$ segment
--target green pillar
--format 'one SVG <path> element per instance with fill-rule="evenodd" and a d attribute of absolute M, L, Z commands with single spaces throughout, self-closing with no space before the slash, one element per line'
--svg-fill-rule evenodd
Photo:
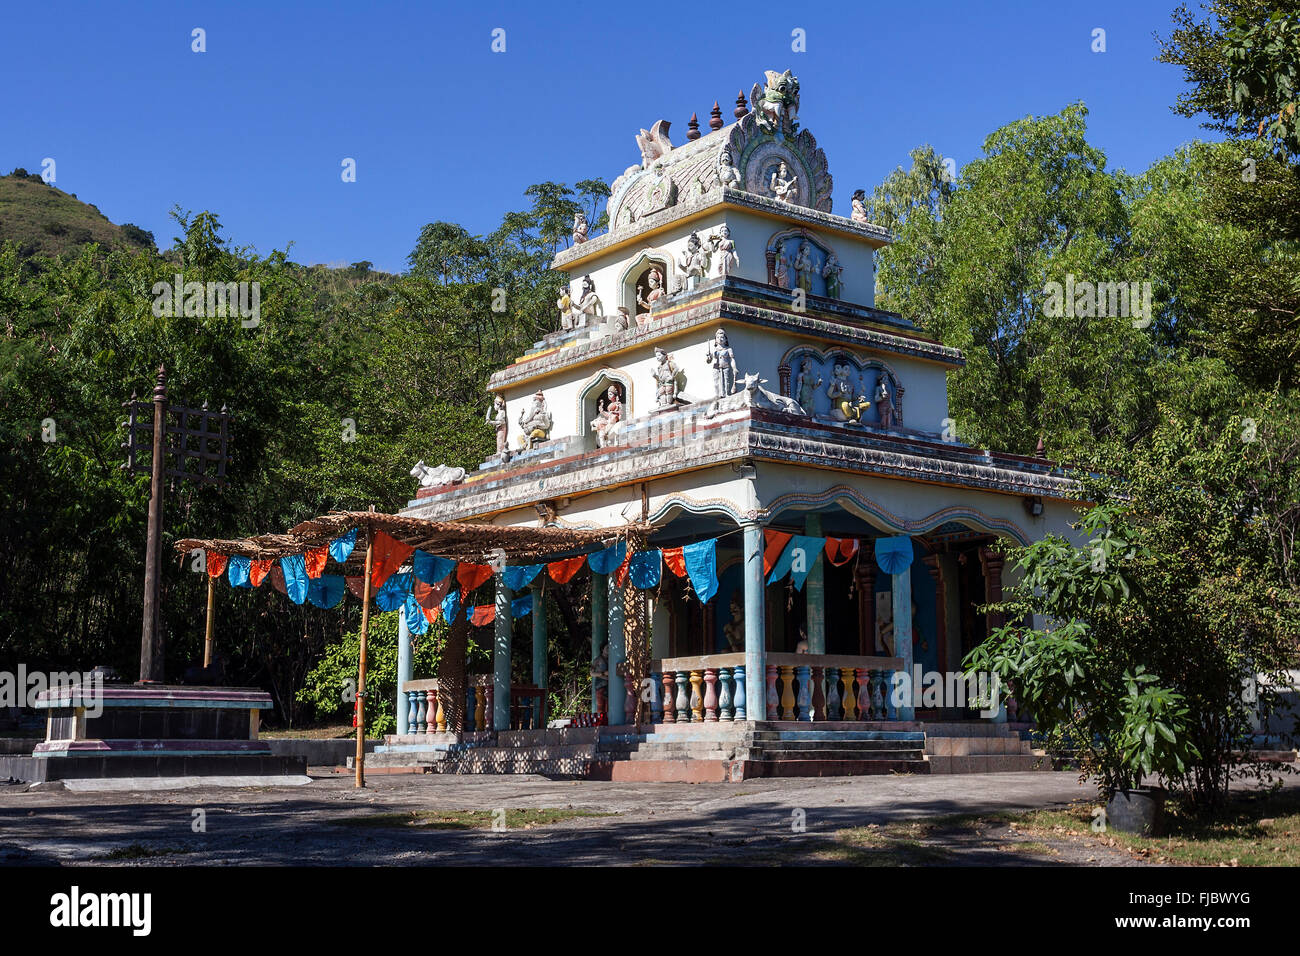
<path fill-rule="evenodd" d="M 495 635 L 493 659 L 494 687 L 493 716 L 493 726 L 496 731 L 508 730 L 510 726 L 511 648 L 512 614 L 510 589 L 504 584 L 504 575 L 500 570 L 494 573 L 495 589 Z"/>
<path fill-rule="evenodd" d="M 591 654 L 593 669 L 599 660 L 602 646 L 607 642 L 609 621 L 608 614 L 608 575 L 593 572 L 591 587 Z M 596 677 L 592 677 L 590 712 L 595 713 L 597 709 Z"/>
<path fill-rule="evenodd" d="M 544 691 L 548 686 L 548 636 L 544 585 L 539 581 L 532 585 L 533 608 L 532 613 L 532 683 Z M 540 724 L 544 715 L 545 692 L 542 699 L 535 708 L 537 720 Z"/>
<path fill-rule="evenodd" d="M 891 575 L 894 630 L 894 656 L 902 659 L 902 673 L 907 678 L 903 686 L 908 689 L 904 696 L 902 705 L 897 708 L 899 720 L 909 721 L 914 719 L 914 703 L 911 691 L 913 687 L 913 636 L 911 572 L 911 565 L 899 573 Z"/>
<path fill-rule="evenodd" d="M 745 679 L 747 720 L 766 720 L 765 647 L 765 583 L 763 569 L 764 537 L 762 526 L 756 522 L 742 523 L 744 547 L 744 567 L 743 576 L 745 619 Z"/>
<path fill-rule="evenodd" d="M 815 555 L 805 583 L 806 633 L 809 654 L 826 654 L 825 595 L 823 548 Z M 806 515 L 805 524 L 805 535 L 819 537 L 823 534 L 821 515 L 816 512 Z"/>
<path fill-rule="evenodd" d="M 609 584 L 608 620 L 609 624 L 608 641 L 609 645 L 608 666 L 608 725 L 620 725 L 625 722 L 626 716 L 624 679 L 616 673 L 618 667 L 625 659 L 623 590 L 610 577 Z"/>

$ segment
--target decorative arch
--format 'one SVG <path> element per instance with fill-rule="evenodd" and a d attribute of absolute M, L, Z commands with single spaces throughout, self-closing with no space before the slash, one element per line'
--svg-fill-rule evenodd
<path fill-rule="evenodd" d="M 618 305 L 627 309 L 630 316 L 637 318 L 637 283 L 642 273 L 647 271 L 652 264 L 662 270 L 664 278 L 663 290 L 666 295 L 674 286 L 676 265 L 673 255 L 665 248 L 644 248 L 625 268 L 618 279 Z M 644 312 L 640 315 L 649 315 Z"/>
<path fill-rule="evenodd" d="M 911 535 L 923 534 L 951 521 L 958 521 L 972 524 L 979 530 L 1010 538 L 1020 545 L 1028 545 L 1032 539 L 1016 522 L 989 515 L 970 505 L 952 505 L 917 520 L 909 520 L 893 513 L 855 489 L 845 485 L 838 485 L 819 493 L 791 493 L 774 498 L 763 511 L 766 521 L 786 510 L 811 510 L 833 503 L 840 503 L 850 512 L 885 531 Z"/>
<path fill-rule="evenodd" d="M 575 413 L 578 435 L 583 438 L 584 445 L 595 446 L 595 435 L 591 432 L 590 424 L 597 412 L 597 402 L 611 384 L 618 385 L 622 393 L 623 412 L 622 421 L 626 422 L 631 418 L 634 406 L 633 391 L 633 382 L 631 376 L 620 370 L 604 367 L 584 381 L 579 387 Z"/>
<path fill-rule="evenodd" d="M 824 350 L 810 344 L 792 346 L 782 357 L 779 369 L 782 393 L 793 398 L 800 372 L 799 363 L 805 355 L 824 365 L 831 366 L 838 359 L 847 359 L 862 375 L 873 369 L 887 376 L 892 390 L 896 425 L 901 428 L 904 424 L 903 409 L 903 398 L 905 390 L 896 370 L 887 360 L 873 356 L 861 358 L 845 347 L 834 347 Z"/>
<path fill-rule="evenodd" d="M 674 494 L 663 500 L 649 516 L 648 520 L 655 525 L 672 517 L 676 512 L 681 511 L 696 515 L 720 515 L 729 518 L 738 525 L 757 519 L 757 513 L 752 510 L 745 511 L 733 498 L 716 498 L 700 499 L 684 494 Z"/>

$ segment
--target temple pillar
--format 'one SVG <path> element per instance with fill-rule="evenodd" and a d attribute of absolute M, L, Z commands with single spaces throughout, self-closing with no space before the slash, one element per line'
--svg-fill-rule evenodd
<path fill-rule="evenodd" d="M 765 672 L 765 585 L 763 569 L 764 536 L 762 525 L 757 522 L 746 522 L 742 524 L 744 543 L 743 554 L 744 568 L 743 577 L 745 616 L 745 637 L 744 641 L 746 694 L 750 719 L 762 719 L 763 703 L 766 699 Z"/>
<path fill-rule="evenodd" d="M 494 574 L 495 596 L 495 638 L 493 652 L 493 689 L 492 728 L 498 732 L 510 729 L 511 683 L 511 647 L 512 627 L 511 592 L 505 584 L 503 572 L 498 570 Z"/>
<path fill-rule="evenodd" d="M 877 649 L 875 615 L 875 583 L 877 567 L 874 559 L 870 553 L 871 541 L 864 541 L 859 545 L 866 555 L 860 555 L 857 564 L 856 583 L 859 605 L 859 654 L 865 656 L 876 655 Z"/>
<path fill-rule="evenodd" d="M 940 670 L 946 669 L 947 649 L 946 604 L 946 585 L 938 554 L 929 554 L 922 559 L 936 586 L 935 606 L 936 616 L 935 638 L 936 642 L 936 667 Z"/>
<path fill-rule="evenodd" d="M 947 670 L 956 672 L 962 669 L 963 647 L 961 631 L 961 621 L 959 568 L 956 557 L 952 552 L 938 555 L 941 579 L 944 583 L 944 616 L 946 648 L 946 658 L 942 663 Z"/>
<path fill-rule="evenodd" d="M 823 548 L 811 557 L 811 566 L 805 582 L 806 634 L 809 654 L 825 654 L 825 594 Z M 809 513 L 805 520 L 805 534 L 814 537 L 822 537 L 822 524 L 821 515 L 817 513 Z"/>
<path fill-rule="evenodd" d="M 980 559 L 985 581 L 985 603 L 992 604 L 1002 601 L 1002 576 L 1004 559 L 1001 554 L 988 547 L 984 547 L 979 550 Z M 986 638 L 991 636 L 993 630 L 1005 624 L 1005 616 L 999 613 L 989 612 L 986 616 Z"/>
<path fill-rule="evenodd" d="M 591 578 L 591 657 L 594 670 L 601 657 L 600 653 L 608 638 L 608 596 L 609 588 L 607 575 L 593 572 Z M 599 709 L 596 684 L 596 679 L 593 675 L 591 687 L 591 700 L 590 713 L 596 713 Z"/>
<path fill-rule="evenodd" d="M 910 566 L 899 573 L 891 575 L 894 630 L 894 656 L 902 659 L 902 669 L 907 678 L 906 686 L 910 687 L 913 674 L 913 639 L 911 570 Z M 914 703 L 909 696 L 898 709 L 898 720 L 909 721 L 914 719 Z M 887 688 L 887 694 L 892 689 Z"/>
<path fill-rule="evenodd" d="M 411 637 L 404 609 L 399 616 L 397 683 L 396 695 L 397 735 L 406 735 L 409 731 L 409 703 L 404 684 L 413 679 L 413 671 Z"/>
<path fill-rule="evenodd" d="M 619 725 L 626 722 L 625 687 L 623 678 L 617 671 L 626 658 L 625 646 L 623 588 L 616 586 L 612 578 L 605 576 L 608 580 L 608 643 L 609 647 L 608 662 L 608 725 Z"/>
<path fill-rule="evenodd" d="M 533 607 L 532 612 L 532 683 L 545 691 L 548 685 L 548 637 L 544 586 L 541 582 L 532 584 Z M 537 706 L 537 726 L 544 726 L 545 722 L 546 696 L 544 692 Z"/>

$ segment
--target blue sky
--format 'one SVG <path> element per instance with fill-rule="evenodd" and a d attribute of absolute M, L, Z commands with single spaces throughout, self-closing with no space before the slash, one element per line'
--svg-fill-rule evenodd
<path fill-rule="evenodd" d="M 1114 166 L 1137 171 L 1205 131 L 1169 110 L 1183 86 L 1180 69 L 1156 63 L 1156 33 L 1167 36 L 1176 0 L 1057 2 L 658 2 L 652 4 L 476 3 L 352 2 L 13 4 L 5 10 L 0 36 L 0 77 L 7 94 L 0 115 L 0 172 L 20 166 L 39 173 L 44 157 L 56 159 L 57 186 L 97 205 L 110 219 L 151 229 L 165 248 L 176 230 L 166 213 L 173 206 L 219 213 L 228 238 L 266 254 L 293 241 L 292 259 L 341 265 L 363 259 L 391 272 L 401 270 L 422 224 L 442 218 L 485 233 L 509 210 L 525 208 L 524 187 L 543 180 L 613 179 L 639 157 L 633 135 L 662 117 L 672 121 L 672 139 L 682 142 L 693 110 L 704 128 L 715 98 L 729 121 L 737 90 L 747 92 L 766 70 L 792 68 L 801 81 L 801 119 L 826 151 L 835 183 L 835 211 L 845 215 L 854 188 L 870 189 L 925 141 L 961 165 L 979 155 L 983 138 L 1003 123 L 1082 100 L 1088 105 L 1090 138 Z M 191 30 L 205 29 L 207 52 L 191 52 Z M 341 181 L 342 159 L 356 159 L 356 183 Z M 791 32 L 806 30 L 806 53 L 791 52 Z M 506 52 L 491 52 L 492 31 L 505 29 Z M 1095 28 L 1105 29 L 1106 52 L 1091 52 Z"/>

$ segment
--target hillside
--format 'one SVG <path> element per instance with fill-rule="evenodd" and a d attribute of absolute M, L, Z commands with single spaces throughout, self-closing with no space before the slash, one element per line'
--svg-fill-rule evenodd
<path fill-rule="evenodd" d="M 41 255 L 55 257 L 75 250 L 89 242 L 97 242 L 107 248 L 134 250 L 154 248 L 153 235 L 130 224 L 120 226 L 111 222 L 94 206 L 43 182 L 39 175 L 16 169 L 12 174 L 0 177 L 0 243 L 11 239 L 18 242 L 24 256 Z"/>

